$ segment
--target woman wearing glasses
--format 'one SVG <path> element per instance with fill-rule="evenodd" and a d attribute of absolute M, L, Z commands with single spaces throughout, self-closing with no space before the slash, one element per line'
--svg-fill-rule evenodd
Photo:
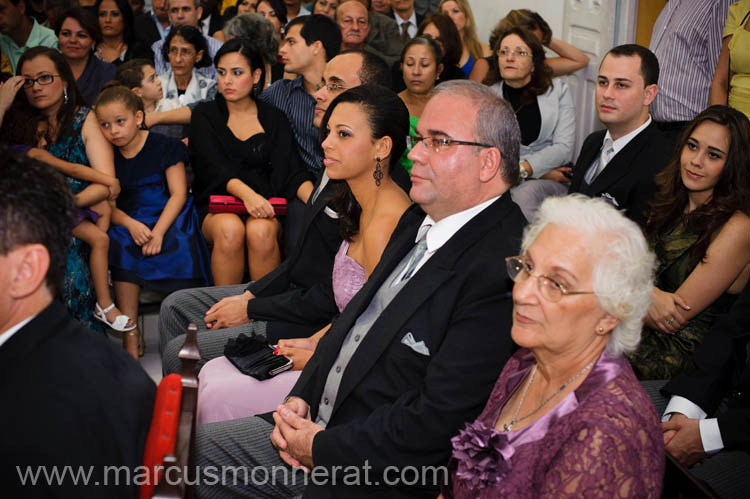
<path fill-rule="evenodd" d="M 571 95 L 567 84 L 558 78 L 553 79 L 551 70 L 546 63 L 543 46 L 530 31 L 515 26 L 498 37 L 493 49 L 497 59 L 497 69 L 487 75 L 484 82 L 510 103 L 517 117 L 521 131 L 520 170 L 520 179 L 546 179 L 538 181 L 522 183 L 511 191 L 513 199 L 521 208 L 527 219 L 531 219 L 535 210 L 545 197 L 552 194 L 563 195 L 567 189 L 559 183 L 569 181 L 564 175 L 572 169 L 562 166 L 572 160 L 575 137 L 575 114 Z"/>
<path fill-rule="evenodd" d="M 211 63 L 206 42 L 200 31 L 195 27 L 183 25 L 177 25 L 171 29 L 162 47 L 164 59 L 169 61 L 170 69 L 165 73 L 159 75 L 165 97 L 159 104 L 158 111 L 165 111 L 199 102 L 213 99 L 217 93 L 216 81 L 197 72 L 195 68 L 209 66 Z"/>
<path fill-rule="evenodd" d="M 507 362 L 481 415 L 452 438 L 453 453 L 449 465 L 450 484 L 443 491 L 445 498 L 546 497 L 660 497 L 664 465 L 664 446 L 656 410 L 623 355 L 636 349 L 640 338 L 641 320 L 650 303 L 654 258 L 638 226 L 602 200 L 576 195 L 545 200 L 524 234 L 520 256 L 507 258 L 508 274 L 515 282 L 513 290 L 513 315 L 512 338 L 521 348 Z"/>
<path fill-rule="evenodd" d="M 109 243 L 105 233 L 98 238 L 94 231 L 106 231 L 109 223 L 109 212 L 101 201 L 115 199 L 120 189 L 115 177 L 113 151 L 110 143 L 104 138 L 95 115 L 91 113 L 76 85 L 73 74 L 63 55 L 55 49 L 40 46 L 27 50 L 18 61 L 17 72 L 22 78 L 23 91 L 18 91 L 12 108 L 3 121 L 2 137 L 11 137 L 22 128 L 39 124 L 51 155 L 67 162 L 91 167 L 78 170 L 91 170 L 90 175 L 80 175 L 81 178 L 66 177 L 79 207 L 95 206 L 99 217 L 89 212 L 90 221 L 79 215 L 67 259 L 62 292 L 62 297 L 71 314 L 85 325 L 96 330 L 102 330 L 94 316 L 121 331 L 131 330 L 136 326 L 130 319 L 120 314 L 112 301 L 107 283 L 107 251 Z M 89 246 L 82 239 L 92 242 L 92 262 L 97 271 L 92 285 L 92 276 L 89 270 Z M 95 260 L 101 257 L 101 245 L 104 249 L 103 260 Z M 26 139 L 26 146 L 37 146 Z M 102 310 L 96 310 L 98 304 Z"/>

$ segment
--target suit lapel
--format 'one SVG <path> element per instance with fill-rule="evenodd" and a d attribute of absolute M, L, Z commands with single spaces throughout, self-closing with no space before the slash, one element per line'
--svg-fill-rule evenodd
<path fill-rule="evenodd" d="M 471 248 L 490 230 L 505 217 L 513 205 L 510 197 L 507 193 L 469 221 L 435 253 L 405 285 L 399 293 L 380 315 L 347 366 L 338 391 L 332 417 L 341 404 L 373 366 L 386 353 L 396 334 L 400 332 L 402 327 L 441 286 L 455 274 L 454 266 L 464 252 Z M 388 277 L 403 258 L 414 245 L 414 235 L 405 247 L 406 251 L 396 260 L 396 255 L 392 255 L 388 266 L 382 269 L 385 276 L 381 276 L 380 283 L 373 287 L 361 309 L 353 320 L 369 305 L 376 291 L 384 284 L 383 280 Z M 353 321 L 344 334 L 350 330 Z M 335 361 L 335 356 L 329 367 Z"/>
<path fill-rule="evenodd" d="M 633 162 L 635 158 L 648 143 L 651 137 L 652 130 L 656 128 L 653 122 L 635 137 L 621 150 L 615 155 L 589 187 L 587 194 L 594 195 L 604 191 L 623 177 L 632 171 L 634 167 Z"/>
<path fill-rule="evenodd" d="M 602 130 L 589 135 L 590 138 L 585 141 L 574 170 L 574 175 L 568 192 L 578 192 L 587 193 L 584 187 L 584 178 L 589 168 L 596 157 L 600 153 L 606 130 Z"/>

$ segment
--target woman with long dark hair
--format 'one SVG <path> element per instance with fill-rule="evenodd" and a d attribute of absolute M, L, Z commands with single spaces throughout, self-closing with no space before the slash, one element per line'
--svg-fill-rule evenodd
<path fill-rule="evenodd" d="M 258 279 L 277 267 L 281 258 L 278 240 L 281 226 L 268 199 L 272 197 L 298 198 L 305 203 L 312 190 L 312 176 L 303 166 L 297 152 L 291 126 L 286 116 L 274 107 L 257 100 L 257 95 L 263 89 L 265 63 L 262 56 L 255 48 L 255 44 L 242 38 L 235 38 L 224 44 L 214 58 L 218 76 L 218 94 L 214 100 L 200 103 L 192 113 L 189 140 L 190 161 L 195 173 L 193 190 L 204 236 L 212 247 L 211 263 L 215 284 L 220 285 L 239 284 L 243 279 L 246 260 L 252 280 Z M 241 200 L 249 214 L 243 217 L 232 213 L 208 213 L 210 195 L 232 195 Z"/>
<path fill-rule="evenodd" d="M 150 49 L 135 39 L 134 26 L 134 18 L 132 10 L 127 0 L 97 0 L 95 6 L 102 35 L 101 41 L 97 42 L 95 54 L 101 60 L 117 65 L 125 61 L 137 58 L 149 58 L 153 57 Z"/>
<path fill-rule="evenodd" d="M 332 277 L 334 300 L 340 313 L 373 272 L 398 221 L 411 203 L 408 196 L 390 176 L 394 168 L 401 168 L 398 160 L 405 149 L 408 130 L 408 111 L 402 101 L 391 91 L 382 87 L 365 85 L 349 89 L 332 101 L 322 121 L 321 130 L 327 175 L 337 184 L 330 206 L 338 213 L 343 241 L 335 258 Z M 327 326 L 309 338 L 280 340 L 277 353 L 291 358 L 295 364 L 292 370 L 265 381 L 259 381 L 241 374 L 224 356 L 210 361 L 201 370 L 201 391 L 197 417 L 200 423 L 234 419 L 273 410 L 283 400 L 329 327 Z"/>
<path fill-rule="evenodd" d="M 658 190 L 651 203 L 651 212 L 646 227 L 646 234 L 657 256 L 658 265 L 652 303 L 647 316 L 640 346 L 630 359 L 636 373 L 642 379 L 668 379 L 692 368 L 692 354 L 717 317 L 728 309 L 747 284 L 750 271 L 750 145 L 750 123 L 743 113 L 728 107 L 715 105 L 710 107 L 698 115 L 682 134 L 675 157 L 656 178 Z"/>

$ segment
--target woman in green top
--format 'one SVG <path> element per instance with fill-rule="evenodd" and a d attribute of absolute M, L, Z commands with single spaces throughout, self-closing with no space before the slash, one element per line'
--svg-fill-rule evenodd
<path fill-rule="evenodd" d="M 439 45 L 430 36 L 416 36 L 407 43 L 401 54 L 401 67 L 406 89 L 398 94 L 408 109 L 410 126 L 409 133 L 411 137 L 416 134 L 416 126 L 427 102 L 443 69 L 442 60 L 442 53 Z M 401 163 L 407 171 L 411 172 L 412 162 L 407 158 L 408 148 L 401 157 Z"/>
<path fill-rule="evenodd" d="M 717 316 L 726 311 L 747 283 L 750 268 L 750 123 L 744 114 L 725 106 L 711 106 L 696 117 L 682 134 L 678 154 L 655 179 L 658 190 L 651 203 L 651 213 L 646 228 L 646 234 L 657 256 L 658 265 L 652 303 L 646 316 L 642 339 L 638 349 L 630 358 L 636 373 L 641 379 L 669 379 L 682 372 L 692 370 L 692 353 L 708 331 Z"/>

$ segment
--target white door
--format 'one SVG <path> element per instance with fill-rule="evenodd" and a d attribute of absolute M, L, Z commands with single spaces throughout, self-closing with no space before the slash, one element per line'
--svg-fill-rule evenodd
<path fill-rule="evenodd" d="M 594 102 L 594 96 L 599 64 L 610 48 L 619 44 L 632 43 L 635 37 L 635 20 L 637 8 L 637 0 L 564 0 L 562 39 L 585 51 L 590 60 L 589 66 L 566 78 L 571 90 L 576 111 L 576 136 L 575 159 L 586 136 L 602 126 L 597 117 Z"/>

